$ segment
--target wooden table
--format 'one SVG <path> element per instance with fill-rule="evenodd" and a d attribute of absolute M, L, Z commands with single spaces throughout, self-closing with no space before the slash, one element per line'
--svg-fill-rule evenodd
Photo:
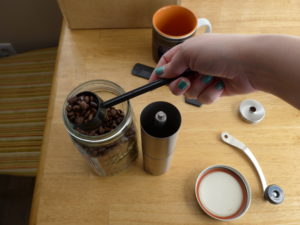
<path fill-rule="evenodd" d="M 142 109 L 151 102 L 162 100 L 170 102 L 177 106 L 181 113 L 183 121 L 179 134 L 175 153 L 170 171 L 162 176 L 151 176 L 143 171 L 141 153 L 136 163 L 125 171 L 110 177 L 100 177 L 94 174 L 72 143 L 64 127 L 62 119 L 62 106 L 66 96 L 74 87 L 85 81 L 96 79 L 107 79 L 119 84 L 127 91 L 146 83 L 143 79 L 132 76 L 130 72 L 134 64 L 138 62 L 155 67 L 151 54 L 151 29 L 69 30 L 65 24 L 62 29 L 56 71 L 54 78 L 50 105 L 42 150 L 41 164 L 37 180 L 30 225 L 98 225 L 103 224 L 118 225 L 135 224 L 139 225 L 150 224 L 221 224 L 203 213 L 197 204 L 194 193 L 194 184 L 199 172 L 209 166 L 216 164 L 230 165 L 240 171 L 250 183 L 252 192 L 252 202 L 249 211 L 241 218 L 231 224 L 255 225 L 274 224 L 300 224 L 300 112 L 274 96 L 260 92 L 248 95 L 232 97 L 224 97 L 214 104 L 197 108 L 184 103 L 182 97 L 173 96 L 166 86 L 132 100 L 137 124 Z M 226 1 L 216 0 L 203 1 L 195 0 L 182 0 L 182 5 L 190 8 L 200 17 L 205 17 L 211 20 L 214 32 L 223 33 L 280 33 L 300 35 L 300 1 L 260 0 L 237 1 L 233 0 Z M 260 163 L 269 184 L 276 183 L 284 189 L 286 196 L 284 203 L 280 205 L 272 205 L 263 200 L 260 182 L 253 167 L 243 154 L 220 141 L 221 131 L 227 131 L 247 144 L 251 149 Z M 245 123 L 239 118 L 237 109 L 241 101 L 249 98 L 256 99 L 264 105 L 266 110 L 266 117 L 261 123 L 254 125 Z"/>

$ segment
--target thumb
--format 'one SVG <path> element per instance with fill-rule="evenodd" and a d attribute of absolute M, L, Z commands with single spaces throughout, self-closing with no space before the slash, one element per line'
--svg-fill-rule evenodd
<path fill-rule="evenodd" d="M 176 51 L 169 61 L 166 60 L 166 64 L 164 64 L 154 70 L 155 75 L 160 78 L 171 78 L 176 77 L 183 73 L 188 67 L 188 63 L 186 58 L 185 58 L 183 53 L 182 50 L 181 45 L 179 45 L 176 50 Z M 168 54 L 169 52 L 166 53 L 166 54 L 161 57 L 168 58 Z"/>

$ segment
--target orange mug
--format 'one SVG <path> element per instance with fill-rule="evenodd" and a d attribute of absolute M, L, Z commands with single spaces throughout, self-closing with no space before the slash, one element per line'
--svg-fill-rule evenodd
<path fill-rule="evenodd" d="M 187 39 L 195 35 L 198 28 L 205 26 L 206 28 L 205 32 L 207 33 L 212 31 L 212 26 L 209 20 L 205 18 L 197 18 L 195 14 L 187 8 L 177 5 L 171 5 L 160 8 L 156 11 L 153 16 L 152 21 L 153 28 L 152 29 L 152 46 L 153 58 L 157 63 L 162 55 L 171 48 L 178 44 L 182 43 Z"/>

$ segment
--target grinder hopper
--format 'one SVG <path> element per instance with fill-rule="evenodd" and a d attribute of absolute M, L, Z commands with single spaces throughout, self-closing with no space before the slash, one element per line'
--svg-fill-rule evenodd
<path fill-rule="evenodd" d="M 175 147 L 177 131 L 179 130 L 181 123 L 181 117 L 180 113 L 176 107 L 168 102 L 155 102 L 150 104 L 144 108 L 141 114 L 140 120 L 141 124 L 141 132 L 142 142 L 143 158 L 144 170 L 149 173 L 153 175 L 160 175 L 168 171 L 170 166 L 172 157 Z"/>

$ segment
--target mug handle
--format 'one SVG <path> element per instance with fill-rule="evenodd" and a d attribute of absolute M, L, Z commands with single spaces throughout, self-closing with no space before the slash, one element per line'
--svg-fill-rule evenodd
<path fill-rule="evenodd" d="M 209 33 L 212 32 L 212 26 L 209 20 L 205 18 L 199 18 L 198 21 L 197 29 L 198 29 L 203 26 L 207 27 L 206 28 L 205 33 Z"/>

